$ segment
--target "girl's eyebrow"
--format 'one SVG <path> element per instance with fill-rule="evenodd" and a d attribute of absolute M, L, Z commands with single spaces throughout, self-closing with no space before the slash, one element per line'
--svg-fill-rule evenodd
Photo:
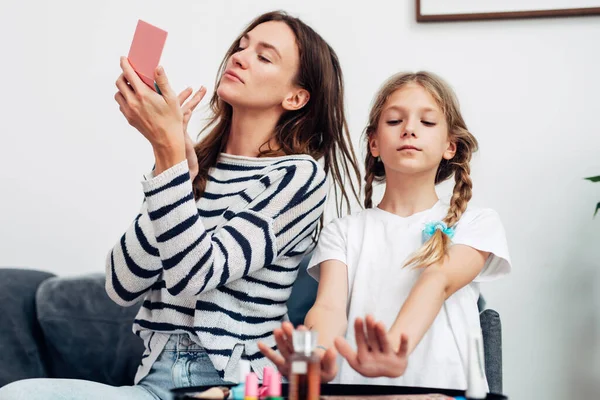
<path fill-rule="evenodd" d="M 384 111 L 392 110 L 396 110 L 401 112 L 406 111 L 406 108 L 396 105 L 392 105 L 387 107 L 386 108 Z M 436 112 L 439 111 L 435 109 L 430 107 L 423 107 L 418 110 L 421 112 Z"/>

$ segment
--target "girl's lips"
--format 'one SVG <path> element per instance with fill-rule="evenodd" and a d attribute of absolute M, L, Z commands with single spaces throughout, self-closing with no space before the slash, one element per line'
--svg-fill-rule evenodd
<path fill-rule="evenodd" d="M 401 146 L 401 147 L 396 150 L 398 151 L 407 150 L 422 151 L 416 147 L 415 146 L 405 145 L 406 146 Z"/>

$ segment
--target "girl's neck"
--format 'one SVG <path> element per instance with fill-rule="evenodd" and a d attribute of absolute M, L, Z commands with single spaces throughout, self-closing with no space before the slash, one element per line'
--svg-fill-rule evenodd
<path fill-rule="evenodd" d="M 415 174 L 407 175 L 392 172 L 388 174 L 386 170 L 386 186 L 384 195 L 382 200 L 378 206 L 379 208 L 402 217 L 406 217 L 433 207 L 438 202 L 438 198 L 435 188 L 435 170 L 433 175 L 429 172 L 422 174 Z"/>
<path fill-rule="evenodd" d="M 232 115 L 232 120 L 229 135 L 225 149 L 225 153 L 235 155 L 254 157 L 259 155 L 261 146 L 270 141 L 271 148 L 277 150 L 278 146 L 273 135 L 277 123 L 281 115 L 281 110 L 267 110 L 235 109 Z"/>

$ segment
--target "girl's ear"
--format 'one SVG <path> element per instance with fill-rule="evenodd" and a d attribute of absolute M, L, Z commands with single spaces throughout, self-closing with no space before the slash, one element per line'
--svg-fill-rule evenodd
<path fill-rule="evenodd" d="M 380 155 L 377 138 L 377 134 L 373 134 L 369 139 L 369 149 L 372 156 L 376 158 Z"/>
<path fill-rule="evenodd" d="M 446 150 L 443 155 L 443 158 L 447 160 L 451 160 L 455 155 L 457 150 L 457 146 L 455 142 L 453 141 L 449 141 L 448 144 L 448 146 Z"/>

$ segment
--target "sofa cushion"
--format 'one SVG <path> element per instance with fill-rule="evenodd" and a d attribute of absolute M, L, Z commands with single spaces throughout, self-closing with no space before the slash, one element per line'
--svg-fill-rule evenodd
<path fill-rule="evenodd" d="M 35 295 L 40 283 L 53 276 L 52 274 L 34 270 L 1 268 L 0 273 L 0 305 L 2 311 L 0 329 L 0 387 L 17 380 L 29 378 L 48 377 L 43 361 L 44 353 L 42 334 L 37 321 L 35 302 Z"/>
<path fill-rule="evenodd" d="M 318 286 L 318 282 L 307 273 L 307 267 L 311 257 L 312 253 L 304 257 L 300 264 L 297 278 L 293 285 L 291 293 L 287 303 L 288 313 L 288 317 L 294 326 L 304 323 L 305 316 L 315 302 Z"/>
<path fill-rule="evenodd" d="M 104 274 L 91 274 L 70 278 L 51 278 L 40 284 L 37 295 L 37 309 L 39 322 L 44 334 L 44 338 L 49 355 L 48 370 L 52 377 L 85 379 L 116 386 L 132 384 L 143 350 L 143 342 L 132 333 L 132 323 L 140 305 L 125 308 L 118 305 L 109 298 L 105 291 Z"/>

